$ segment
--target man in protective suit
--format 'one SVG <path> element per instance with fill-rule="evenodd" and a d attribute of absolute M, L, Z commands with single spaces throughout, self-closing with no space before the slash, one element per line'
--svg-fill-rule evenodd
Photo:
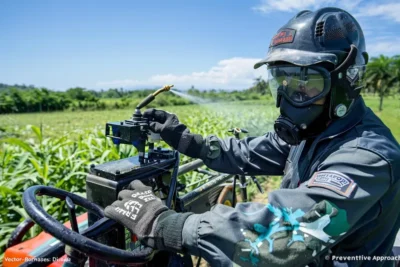
<path fill-rule="evenodd" d="M 363 33 L 357 21 L 347 12 L 337 8 L 323 8 L 314 12 L 308 11 L 300 12 L 278 31 L 271 41 L 267 57 L 254 67 L 266 67 L 268 74 L 268 83 L 280 112 L 273 131 L 258 137 L 248 137 L 238 141 L 234 138 L 221 139 L 213 135 L 205 137 L 190 132 L 185 125 L 180 123 L 175 115 L 160 110 L 150 109 L 143 114 L 151 121 L 150 125 L 169 145 L 188 156 L 202 159 L 208 167 L 219 172 L 249 175 L 284 175 L 280 189 L 269 193 L 267 205 L 259 203 L 239 203 L 235 208 L 219 205 L 205 214 L 180 213 L 170 210 L 153 194 L 150 188 L 137 181 L 132 182 L 128 190 L 120 191 L 119 200 L 106 208 L 105 214 L 121 223 L 131 230 L 146 244 L 159 250 L 182 251 L 205 258 L 213 266 L 231 266 L 235 264 L 242 266 L 394 266 L 394 260 L 376 261 L 374 256 L 391 256 L 393 244 L 400 224 L 400 147 L 390 131 L 374 113 L 366 106 L 360 94 L 362 77 L 368 60 Z M 127 216 L 129 209 L 133 204 L 136 209 L 135 216 Z M 370 260 L 366 260 L 360 256 L 370 256 Z"/>

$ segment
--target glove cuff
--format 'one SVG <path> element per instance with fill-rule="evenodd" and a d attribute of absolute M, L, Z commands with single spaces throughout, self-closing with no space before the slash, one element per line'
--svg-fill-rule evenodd
<path fill-rule="evenodd" d="M 188 132 L 184 132 L 181 137 L 179 141 L 179 144 L 177 150 L 185 155 L 186 155 L 192 158 L 201 158 L 204 153 L 204 148 L 205 144 L 204 139 L 201 135 L 197 134 L 192 134 Z"/>
<path fill-rule="evenodd" d="M 156 223 L 155 234 L 156 240 L 159 240 L 156 245 L 156 248 L 160 250 L 166 250 L 178 253 L 183 251 L 182 242 L 182 233 L 184 224 L 186 220 L 189 216 L 194 214 L 189 212 L 185 213 L 178 213 L 172 210 L 169 210 L 159 215 L 155 223 Z"/>

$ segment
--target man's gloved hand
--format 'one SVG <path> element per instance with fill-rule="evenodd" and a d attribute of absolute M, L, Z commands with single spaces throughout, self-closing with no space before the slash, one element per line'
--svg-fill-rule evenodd
<path fill-rule="evenodd" d="M 176 149 L 178 148 L 181 137 L 183 133 L 189 131 L 185 125 L 180 123 L 176 115 L 165 111 L 152 108 L 153 109 L 148 109 L 143 113 L 143 117 L 149 119 L 150 123 L 150 128 L 154 133 L 159 133 L 162 138 L 167 144 Z"/>
<path fill-rule="evenodd" d="M 104 213 L 108 217 L 120 223 L 130 230 L 145 244 L 153 248 L 160 250 L 170 250 L 176 252 L 182 251 L 182 231 L 185 220 L 192 213 L 177 213 L 167 208 L 158 197 L 155 196 L 151 187 L 144 185 L 140 180 L 134 180 L 128 187 L 129 190 L 123 190 L 119 193 L 118 198 L 119 199 L 106 208 Z"/>
<path fill-rule="evenodd" d="M 149 119 L 150 123 L 150 128 L 154 133 L 159 133 L 162 139 L 169 145 L 180 152 L 188 156 L 195 158 L 200 158 L 202 152 L 203 147 L 204 140 L 201 135 L 195 134 L 190 133 L 189 129 L 184 124 L 180 123 L 176 115 L 167 112 L 162 110 L 152 109 L 148 109 L 143 113 L 143 117 Z"/>

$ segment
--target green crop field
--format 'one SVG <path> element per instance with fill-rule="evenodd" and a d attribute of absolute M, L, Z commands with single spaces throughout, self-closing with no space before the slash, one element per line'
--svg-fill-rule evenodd
<path fill-rule="evenodd" d="M 167 106 L 161 108 L 177 114 L 179 118 L 182 122 L 187 124 L 190 129 L 202 134 L 207 134 L 214 133 L 223 136 L 226 134 L 223 127 L 232 127 L 233 125 L 251 129 L 252 130 L 250 134 L 257 135 L 272 129 L 273 122 L 277 116 L 279 111 L 274 106 L 273 99 L 265 101 L 246 101 L 227 103 L 214 103 L 203 105 Z M 26 127 L 29 125 L 35 125 L 42 129 L 42 133 L 44 137 L 54 137 L 66 135 L 70 138 L 74 138 L 88 131 L 98 130 L 103 131 L 105 122 L 112 121 L 116 121 L 129 118 L 133 112 L 132 108 L 122 109 L 98 111 L 76 111 L 60 112 L 16 114 L 0 115 L 0 129 L 7 131 L 2 135 L 6 135 L 24 138 L 34 136 L 32 132 Z M 392 131 L 397 140 L 400 140 L 400 101 L 399 97 L 392 97 L 384 100 L 384 108 L 382 112 L 378 112 L 379 101 L 377 97 L 366 96 L 364 98 L 367 104 L 384 122 Z M 205 128 L 201 127 L 203 118 L 207 118 L 210 124 L 216 126 L 213 128 Z"/>
<path fill-rule="evenodd" d="M 0 205 L 1 209 L 0 218 L 0 254 L 4 252 L 5 245 L 11 232 L 27 215 L 21 205 L 22 192 L 28 187 L 37 184 L 53 186 L 72 192 L 84 195 L 85 174 L 90 163 L 96 164 L 129 156 L 135 154 L 135 150 L 128 146 L 122 146 L 118 149 L 104 136 L 103 131 L 106 122 L 127 119 L 131 116 L 133 109 L 124 110 L 84 111 L 0 115 Z M 246 101 L 231 103 L 216 103 L 204 105 L 195 105 L 163 107 L 163 109 L 177 114 L 181 122 L 186 124 L 192 132 L 204 135 L 214 134 L 220 137 L 228 136 L 227 129 L 234 127 L 240 127 L 248 129 L 251 135 L 260 135 L 272 129 L 274 121 L 279 114 L 272 100 L 268 101 Z M 384 102 L 384 110 L 377 114 L 390 128 L 398 141 L 400 141 L 400 100 L 396 98 L 386 98 Z M 39 199 L 47 211 L 62 221 L 67 217 L 64 204 L 59 201 L 43 197 Z M 194 173 L 180 178 L 182 183 L 191 183 L 200 177 L 198 173 Z M 373 97 L 366 97 L 367 104 L 376 112 L 378 108 L 378 99 Z M 36 227 L 26 237 L 32 237 L 41 230 Z M 278 185 L 276 178 L 268 188 L 273 189 Z M 188 161 L 188 157 L 181 157 L 183 162 Z"/>
<path fill-rule="evenodd" d="M 180 120 L 188 125 L 188 127 L 202 134 L 208 134 L 213 133 L 220 134 L 230 127 L 234 126 L 247 127 L 253 130 L 251 134 L 258 134 L 263 131 L 270 130 L 274 120 L 278 113 L 277 109 L 273 107 L 272 99 L 266 103 L 259 101 L 247 101 L 227 103 L 215 103 L 203 105 L 194 105 L 163 107 L 163 109 L 177 114 Z M 87 131 L 99 130 L 103 130 L 105 123 L 109 121 L 117 121 L 130 118 L 133 112 L 133 108 L 125 109 L 97 111 L 78 111 L 16 114 L 0 115 L 0 128 L 5 129 L 6 134 L 21 137 L 32 137 L 32 132 L 27 129 L 27 125 L 35 125 L 42 128 L 43 137 L 54 137 L 66 134 L 73 138 Z M 265 126 L 269 126 L 266 130 Z"/>

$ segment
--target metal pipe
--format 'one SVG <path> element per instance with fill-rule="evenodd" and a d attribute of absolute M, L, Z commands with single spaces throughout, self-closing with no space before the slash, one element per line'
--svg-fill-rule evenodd
<path fill-rule="evenodd" d="M 229 174 L 223 174 L 221 175 L 216 177 L 212 179 L 208 182 L 199 187 L 196 188 L 192 191 L 180 197 L 180 206 L 182 210 L 185 210 L 185 206 L 186 206 L 207 194 L 213 189 L 217 186 L 224 183 L 226 180 L 230 179 L 230 178 L 235 175 Z"/>
<path fill-rule="evenodd" d="M 199 180 L 196 181 L 192 183 L 186 185 L 186 188 L 190 188 L 192 186 L 196 184 L 198 184 L 203 182 L 214 178 L 218 176 L 219 175 L 214 175 L 212 176 L 208 176 Z"/>
<path fill-rule="evenodd" d="M 195 160 L 190 162 L 183 165 L 179 167 L 178 173 L 178 177 L 180 175 L 182 175 L 188 172 L 193 171 L 200 167 L 204 165 L 203 161 L 201 159 L 197 159 Z"/>
<path fill-rule="evenodd" d="M 195 171 L 202 174 L 206 174 L 211 176 L 215 176 L 219 174 L 218 173 L 214 173 L 207 170 L 198 168 L 199 169 L 193 170 Z"/>
<path fill-rule="evenodd" d="M 178 151 L 175 151 L 175 160 L 176 160 L 171 178 L 169 190 L 168 195 L 166 202 L 166 206 L 169 208 L 171 208 L 172 200 L 173 202 L 176 192 L 176 187 L 177 183 L 178 171 L 180 160 L 180 155 Z"/>

